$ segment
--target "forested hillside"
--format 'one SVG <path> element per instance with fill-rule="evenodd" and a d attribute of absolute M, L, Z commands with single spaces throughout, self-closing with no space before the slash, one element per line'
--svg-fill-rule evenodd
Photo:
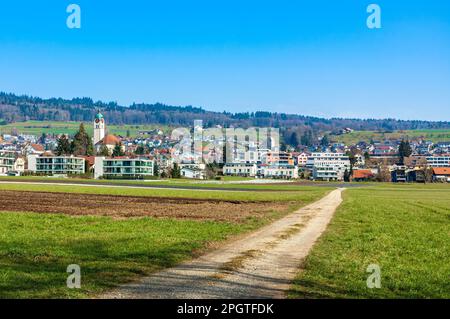
<path fill-rule="evenodd" d="M 450 128 L 450 122 L 406 121 L 391 119 L 348 119 L 336 118 L 328 119 L 298 115 L 266 112 L 236 113 L 207 111 L 203 108 L 190 106 L 170 106 L 159 103 L 153 104 L 133 104 L 129 106 L 122 106 L 112 102 L 107 103 L 99 101 L 95 102 L 90 98 L 74 98 L 70 100 L 59 98 L 44 99 L 30 96 L 19 96 L 7 93 L 0 93 L 0 118 L 3 123 L 7 123 L 30 120 L 53 121 L 91 121 L 97 109 L 101 110 L 107 118 L 110 124 L 156 124 L 176 126 L 192 126 L 195 119 L 203 119 L 205 128 L 216 125 L 247 127 L 251 126 L 264 127 L 279 127 L 285 130 L 300 132 L 310 131 L 314 132 L 335 131 L 348 127 L 357 130 L 382 130 L 433 129 L 445 129 Z"/>

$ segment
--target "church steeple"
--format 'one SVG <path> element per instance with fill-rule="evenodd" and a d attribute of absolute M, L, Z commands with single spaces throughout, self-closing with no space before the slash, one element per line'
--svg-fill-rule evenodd
<path fill-rule="evenodd" d="M 101 113 L 99 109 L 94 120 L 94 145 L 95 145 L 104 138 L 105 134 L 105 122 L 104 117 Z"/>

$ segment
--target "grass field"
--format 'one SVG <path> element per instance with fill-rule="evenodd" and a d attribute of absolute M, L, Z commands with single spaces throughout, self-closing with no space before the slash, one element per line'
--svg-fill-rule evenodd
<path fill-rule="evenodd" d="M 205 247 L 212 242 L 223 240 L 232 235 L 258 227 L 258 222 L 240 224 L 210 222 L 180 221 L 173 219 L 163 219 L 147 218 L 120 220 L 104 217 L 71 217 L 63 215 L 47 215 L 27 213 L 0 213 L 0 298 L 51 298 L 86 297 L 160 268 L 172 266 L 178 262 L 191 256 L 193 252 Z M 69 264 L 77 264 L 81 267 L 82 281 L 82 289 L 70 289 L 66 288 L 67 268 Z"/>
<path fill-rule="evenodd" d="M 0 298 L 77 298 L 91 297 L 112 287 L 165 267 L 169 267 L 237 234 L 253 230 L 283 215 L 287 212 L 274 211 L 259 218 L 251 218 L 238 222 L 194 220 L 171 218 L 120 218 L 96 216 L 71 216 L 63 214 L 54 214 L 19 212 L 0 212 Z M 99 194 L 141 196 L 163 196 L 201 198 L 226 198 L 230 200 L 273 201 L 296 201 L 297 207 L 316 200 L 331 189 L 322 187 L 318 188 L 309 187 L 302 191 L 290 192 L 246 192 L 190 191 L 150 189 L 135 189 L 46 185 L 10 185 L 2 184 L 0 191 L 7 190 Z M 66 270 L 69 264 L 77 264 L 81 266 L 82 282 L 82 289 L 67 289 L 66 284 L 67 275 Z M 22 199 L 26 200 L 27 196 L 24 192 Z"/>
<path fill-rule="evenodd" d="M 337 212 L 329 227 L 303 265 L 304 270 L 300 273 L 290 294 L 290 298 L 450 298 L 450 185 L 391 185 L 387 184 L 379 187 L 349 189 L 344 192 L 344 202 Z M 381 288 L 367 289 L 366 281 L 369 275 L 366 270 L 370 264 L 378 264 L 381 269 Z"/>
<path fill-rule="evenodd" d="M 360 141 L 370 142 L 370 140 L 377 140 L 382 141 L 392 139 L 401 139 L 412 140 L 420 138 L 434 142 L 446 141 L 450 141 L 450 129 L 445 130 L 413 130 L 395 131 L 391 133 L 386 133 L 374 131 L 355 131 L 351 133 L 342 135 L 331 135 L 330 140 L 340 142 L 349 145 L 354 144 Z"/>
<path fill-rule="evenodd" d="M 398 139 L 404 138 L 411 140 L 421 138 L 435 142 L 450 140 L 450 129 L 431 129 L 429 130 L 409 130 L 395 131 L 388 133 L 373 131 L 355 131 L 349 134 L 339 135 L 331 135 L 331 140 L 344 143 L 348 145 L 363 141 L 369 142 L 371 139 L 375 140 Z M 63 134 L 61 133 L 75 134 L 79 127 L 80 122 L 38 121 L 28 121 L 24 122 L 17 122 L 4 125 L 0 125 L 0 134 L 11 134 L 12 130 L 16 128 L 19 133 L 28 134 L 39 136 L 43 133 L 52 134 Z M 122 136 L 126 136 L 128 131 L 132 137 L 137 136 L 139 131 L 157 129 L 161 129 L 167 134 L 171 128 L 163 125 L 107 125 L 108 133 Z M 92 137 L 93 131 L 92 123 L 84 123 L 87 131 Z"/>
<path fill-rule="evenodd" d="M 146 188 L 128 188 L 115 186 L 116 183 L 110 183 L 105 181 L 104 185 L 113 187 L 108 187 L 48 184 L 4 184 L 0 183 L 0 190 L 33 191 L 72 193 L 109 195 L 171 197 L 186 198 L 209 199 L 232 200 L 255 201 L 299 201 L 312 198 L 317 198 L 327 191 L 331 190 L 334 186 L 326 187 L 307 186 L 291 185 L 269 185 L 227 184 L 223 185 L 217 184 L 193 184 L 185 182 L 180 183 L 174 182 L 160 182 L 160 185 L 169 185 L 179 187 L 196 186 L 201 189 L 170 189 Z M 215 187 L 236 189 L 242 191 L 201 190 L 207 187 L 215 188 Z M 126 185 L 139 187 L 143 183 L 148 182 L 135 182 L 129 181 Z M 21 179 L 7 178 L 0 180 L 15 181 L 20 181 Z M 41 179 L 33 179 L 32 182 L 39 183 Z M 153 185 L 158 185 L 159 182 L 149 182 Z"/>
<path fill-rule="evenodd" d="M 0 133 L 11 134 L 12 130 L 16 128 L 19 133 L 40 136 L 44 133 L 49 134 L 75 134 L 78 130 L 80 122 L 67 122 L 45 121 L 28 121 L 24 122 L 18 122 L 4 125 L 0 125 Z M 108 133 L 122 136 L 126 136 L 128 131 L 132 137 L 137 136 L 139 131 L 156 129 L 157 128 L 167 132 L 168 127 L 161 125 L 107 125 Z M 84 124 L 87 131 L 92 137 L 93 131 L 93 125 L 89 122 Z"/>

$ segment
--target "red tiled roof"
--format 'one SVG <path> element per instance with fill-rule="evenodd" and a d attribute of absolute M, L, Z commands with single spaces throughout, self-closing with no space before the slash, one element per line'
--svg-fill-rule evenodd
<path fill-rule="evenodd" d="M 438 168 L 433 168 L 433 174 L 436 175 L 449 175 L 450 177 L 450 167 L 440 167 Z"/>
<path fill-rule="evenodd" d="M 44 152 L 45 150 L 44 146 L 39 144 L 31 144 L 31 147 L 36 151 Z"/>
<path fill-rule="evenodd" d="M 115 145 L 119 143 L 120 143 L 120 139 L 114 135 L 108 134 L 99 142 L 100 144 L 109 145 Z"/>
<path fill-rule="evenodd" d="M 371 170 L 367 170 L 361 169 L 363 170 L 354 170 L 353 173 L 353 178 L 358 179 L 365 178 L 369 178 L 374 176 L 373 172 Z"/>
<path fill-rule="evenodd" d="M 82 158 L 84 158 L 89 164 L 89 166 L 93 166 L 95 162 L 95 156 L 82 156 Z"/>

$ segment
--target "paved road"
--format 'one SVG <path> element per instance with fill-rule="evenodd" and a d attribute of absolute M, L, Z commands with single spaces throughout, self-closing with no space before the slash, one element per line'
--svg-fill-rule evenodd
<path fill-rule="evenodd" d="M 305 207 L 255 232 L 201 257 L 172 268 L 158 272 L 137 282 L 124 285 L 115 290 L 100 296 L 100 298 L 169 298 L 173 299 L 184 298 L 188 299 L 203 298 L 211 299 L 216 298 L 284 298 L 286 293 L 299 269 L 300 262 L 305 258 L 316 241 L 326 228 L 336 209 L 342 201 L 341 195 L 342 189 L 336 189 L 320 200 Z"/>

